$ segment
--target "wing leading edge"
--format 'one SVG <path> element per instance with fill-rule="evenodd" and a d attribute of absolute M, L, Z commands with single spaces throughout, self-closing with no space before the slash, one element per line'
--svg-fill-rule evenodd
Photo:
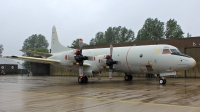
<path fill-rule="evenodd" d="M 39 58 L 32 57 L 20 56 L 4 56 L 4 58 L 8 58 L 15 59 L 28 61 L 42 63 L 60 63 L 60 61 L 58 60 L 49 59 Z"/>

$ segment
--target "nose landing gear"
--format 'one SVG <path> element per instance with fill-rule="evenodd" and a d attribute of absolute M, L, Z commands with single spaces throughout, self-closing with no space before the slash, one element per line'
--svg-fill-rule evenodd
<path fill-rule="evenodd" d="M 161 85 L 165 85 L 166 83 L 166 79 L 164 78 L 160 78 L 159 81 L 160 86 Z"/>

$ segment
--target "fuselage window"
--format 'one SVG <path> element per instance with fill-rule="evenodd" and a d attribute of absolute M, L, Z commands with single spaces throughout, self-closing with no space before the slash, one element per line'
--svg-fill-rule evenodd
<path fill-rule="evenodd" d="M 163 54 L 171 54 L 170 50 L 168 49 L 163 49 L 162 55 Z"/>

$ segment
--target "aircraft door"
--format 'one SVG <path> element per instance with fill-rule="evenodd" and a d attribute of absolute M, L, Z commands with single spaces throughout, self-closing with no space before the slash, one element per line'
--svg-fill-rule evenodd
<path fill-rule="evenodd" d="M 160 72 L 161 67 L 160 64 L 164 64 L 164 61 L 163 63 L 161 58 L 163 57 L 161 56 L 163 53 L 166 54 L 170 53 L 169 48 L 168 50 L 164 50 L 159 48 L 156 48 L 154 52 L 155 52 L 155 55 L 151 58 L 153 59 L 152 63 L 153 69 L 155 73 L 160 73 L 161 71 Z"/>

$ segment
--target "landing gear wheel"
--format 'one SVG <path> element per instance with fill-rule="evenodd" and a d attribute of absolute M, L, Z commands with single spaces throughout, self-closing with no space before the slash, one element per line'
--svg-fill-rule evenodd
<path fill-rule="evenodd" d="M 131 75 L 129 75 L 129 80 L 130 82 L 133 78 L 133 76 Z"/>
<path fill-rule="evenodd" d="M 164 79 L 160 78 L 159 80 L 159 84 L 164 85 L 166 84 L 166 79 Z"/>
<path fill-rule="evenodd" d="M 125 75 L 124 78 L 125 81 L 131 81 L 133 79 L 132 75 Z"/>
<path fill-rule="evenodd" d="M 128 81 L 129 80 L 129 76 L 127 75 L 125 75 L 124 78 L 125 81 Z"/>
<path fill-rule="evenodd" d="M 84 83 L 88 83 L 88 77 L 86 76 L 82 77 L 84 78 Z"/>
<path fill-rule="evenodd" d="M 164 83 L 162 84 L 166 84 L 166 79 L 164 79 Z"/>
<path fill-rule="evenodd" d="M 79 77 L 78 78 L 78 83 L 83 83 L 83 78 Z"/>
<path fill-rule="evenodd" d="M 88 81 L 88 80 L 87 76 L 81 77 L 79 75 L 78 79 L 78 83 L 87 83 Z"/>
<path fill-rule="evenodd" d="M 159 79 L 159 84 L 161 84 L 162 85 L 164 81 L 163 79 Z"/>

